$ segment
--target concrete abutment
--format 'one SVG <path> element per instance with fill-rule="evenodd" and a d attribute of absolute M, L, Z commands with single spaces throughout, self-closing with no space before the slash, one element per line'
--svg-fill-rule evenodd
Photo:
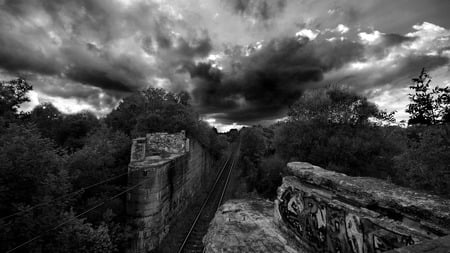
<path fill-rule="evenodd" d="M 351 177 L 344 174 L 326 170 L 308 163 L 292 162 L 287 165 L 287 174 L 278 190 L 278 198 L 271 203 L 266 200 L 234 200 L 226 202 L 217 212 L 204 241 L 207 252 L 329 252 L 352 253 L 400 252 L 418 253 L 423 252 L 450 252 L 450 200 L 398 186 L 383 180 L 361 177 Z"/>
<path fill-rule="evenodd" d="M 130 221 L 134 226 L 134 235 L 128 253 L 139 253 L 148 252 L 156 248 L 169 231 L 170 226 L 177 215 L 181 213 L 200 190 L 208 186 L 215 177 L 217 171 L 213 169 L 213 159 L 205 148 L 196 140 L 187 138 L 184 131 L 175 134 L 159 133 L 147 134 L 146 138 L 138 138 L 133 140 L 130 164 L 128 170 L 128 187 L 136 187 L 127 194 L 127 214 Z"/>

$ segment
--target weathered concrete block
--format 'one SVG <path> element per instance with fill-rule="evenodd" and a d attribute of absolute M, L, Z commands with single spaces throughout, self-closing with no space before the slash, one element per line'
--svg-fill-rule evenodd
<path fill-rule="evenodd" d="M 155 133 L 147 134 L 146 137 L 147 142 L 146 145 L 146 151 L 147 155 L 160 155 L 165 153 L 174 154 L 186 153 L 186 138 L 184 130 L 181 132 L 176 134 L 160 133 Z"/>
<path fill-rule="evenodd" d="M 224 203 L 217 211 L 203 240 L 205 247 L 205 252 L 210 253 L 233 252 L 239 253 L 243 252 L 292 253 L 308 252 L 295 242 L 288 234 L 283 231 L 274 223 L 273 216 L 273 210 L 274 206 L 273 202 L 259 199 L 245 199 L 241 200 L 231 200 Z"/>
<path fill-rule="evenodd" d="M 352 177 L 326 170 L 308 163 L 288 163 L 287 170 L 292 176 L 284 178 L 282 186 L 278 189 L 278 197 L 276 201 L 275 216 L 280 225 L 292 233 L 299 241 L 312 250 L 318 252 L 381 252 L 414 244 L 430 239 L 434 239 L 448 232 L 450 208 L 450 202 L 435 196 L 415 192 L 405 188 L 399 187 L 384 181 L 370 178 Z"/>
<path fill-rule="evenodd" d="M 383 180 L 373 178 L 359 177 L 350 177 L 344 174 L 326 170 L 308 163 L 293 162 L 288 164 L 287 168 L 289 172 L 303 182 L 309 183 L 335 192 L 337 195 L 364 206 L 380 211 L 385 210 L 393 215 L 397 214 L 413 221 L 419 222 L 421 227 L 430 229 L 430 233 L 434 233 L 438 235 L 450 234 L 450 200 L 441 198 L 435 195 L 427 194 L 419 192 L 403 187 L 398 186 Z"/>
<path fill-rule="evenodd" d="M 205 173 L 216 174 L 205 166 L 211 163 L 206 162 L 211 159 L 198 142 L 194 141 L 189 142 L 184 132 L 176 134 L 156 133 L 147 135 L 146 137 L 133 140 L 132 157 L 129 167 L 129 174 L 128 181 L 130 186 L 140 184 L 137 188 L 131 191 L 127 197 L 127 212 L 132 221 L 138 228 L 134 239 L 128 252 L 147 252 L 155 248 L 169 231 L 170 223 L 179 213 L 183 211 L 195 194 L 208 183 L 200 179 L 211 179 L 210 175 L 205 177 Z"/>
<path fill-rule="evenodd" d="M 426 253 L 430 252 L 435 253 L 449 253 L 450 251 L 450 236 L 446 236 L 433 240 L 426 241 L 417 245 L 415 245 L 389 251 L 386 253 Z"/>

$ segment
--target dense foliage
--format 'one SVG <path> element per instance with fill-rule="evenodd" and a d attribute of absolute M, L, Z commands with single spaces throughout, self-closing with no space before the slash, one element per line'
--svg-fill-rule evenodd
<path fill-rule="evenodd" d="M 430 84 L 432 80 L 430 75 L 423 68 L 420 74 L 417 78 L 412 78 L 413 84 L 410 88 L 415 92 L 409 95 L 411 102 L 406 110 L 411 116 L 409 120 L 409 124 L 418 124 L 433 125 L 443 123 L 450 123 L 450 87 L 446 87 L 442 88 L 436 85 L 433 89 L 430 88 Z"/>
<path fill-rule="evenodd" d="M 0 81 L 0 127 L 6 127 L 8 123 L 15 120 L 19 116 L 18 112 L 18 108 L 22 103 L 30 101 L 27 96 L 27 92 L 31 90 L 33 87 L 24 80 L 19 78 L 14 80 L 6 81 Z"/>
<path fill-rule="evenodd" d="M 406 136 L 407 146 L 402 154 L 394 158 L 394 170 L 396 174 L 394 178 L 394 182 L 417 189 L 422 189 L 446 196 L 450 198 L 450 124 L 442 124 L 444 125 L 426 126 L 418 126 L 412 127 L 406 130 Z"/>
<path fill-rule="evenodd" d="M 163 131 L 171 133 L 186 130 L 189 137 L 196 139 L 218 158 L 227 147 L 227 141 L 241 140 L 239 165 L 246 191 L 268 198 L 274 198 L 282 177 L 285 164 L 290 161 L 305 161 L 330 169 L 356 176 L 370 176 L 392 181 L 397 184 L 450 197 L 450 154 L 449 87 L 430 89 L 430 76 L 423 70 L 418 78 L 413 79 L 411 102 L 407 110 L 410 114 L 409 126 L 405 128 L 394 125 L 393 114 L 382 110 L 362 96 L 348 89 L 332 87 L 306 91 L 300 99 L 289 108 L 287 120 L 275 124 L 267 128 L 259 126 L 230 131 L 227 135 L 218 136 L 217 131 L 199 119 L 197 114 L 189 104 L 189 96 L 185 93 L 176 94 L 153 88 L 133 94 L 122 101 L 106 118 L 99 119 L 89 112 L 65 115 L 51 104 L 41 104 L 28 113 L 20 113 L 19 104 L 28 101 L 26 94 L 32 87 L 26 81 L 19 79 L 0 83 L 0 251 L 4 252 L 33 239 L 17 252 L 29 252 L 31 248 L 39 252 L 123 252 L 126 248 L 128 239 L 133 228 L 126 222 L 124 195 L 111 201 L 110 197 L 126 189 L 126 174 L 129 161 L 131 139 L 152 132 Z M 89 187 L 110 177 L 115 179 L 94 187 Z M 100 203 L 98 207 L 84 214 L 83 212 Z"/>
<path fill-rule="evenodd" d="M 239 166 L 245 179 L 246 189 L 249 192 L 255 191 L 262 196 L 268 198 L 274 198 L 276 195 L 276 189 L 281 183 L 281 169 L 285 166 L 285 162 L 278 157 L 272 154 L 272 145 L 273 133 L 270 129 L 259 127 L 254 127 L 250 128 L 245 128 L 241 130 L 241 145 Z"/>
<path fill-rule="evenodd" d="M 28 101 L 26 94 L 31 89 L 31 85 L 21 79 L 0 83 L 0 252 L 5 252 L 17 246 L 21 246 L 16 252 L 105 252 L 124 252 L 132 229 L 126 220 L 125 209 L 125 194 L 113 199 L 110 198 L 127 189 L 127 170 L 130 154 L 131 138 L 158 131 L 175 132 L 186 130 L 189 136 L 197 139 L 218 158 L 227 146 L 226 139 L 218 137 L 216 132 L 200 120 L 188 102 L 187 93 L 175 94 L 159 89 L 151 89 L 133 94 L 125 99 L 104 119 L 99 119 L 89 111 L 66 115 L 49 103 L 40 104 L 28 113 L 19 113 L 19 104 Z M 108 183 L 99 183 L 109 179 Z"/>
<path fill-rule="evenodd" d="M 293 161 L 304 161 L 353 176 L 367 176 L 385 179 L 401 185 L 419 190 L 423 190 L 450 197 L 450 126 L 446 120 L 448 116 L 448 88 L 436 88 L 432 91 L 428 92 L 429 82 L 423 80 L 430 77 L 423 70 L 419 78 L 413 78 L 415 94 L 410 96 L 411 102 L 407 111 L 411 114 L 410 124 L 421 123 L 404 128 L 394 125 L 393 113 L 383 111 L 363 97 L 348 89 L 336 87 L 337 86 L 306 91 L 300 99 L 289 108 L 287 121 L 279 122 L 264 130 L 260 126 L 242 130 L 242 149 L 241 162 L 249 191 L 255 190 L 264 197 L 273 197 L 280 175 L 286 162 Z M 275 131 L 273 137 L 262 134 L 271 130 Z"/>
<path fill-rule="evenodd" d="M 360 125 L 367 124 L 370 118 L 373 118 L 384 121 L 395 121 L 393 117 L 393 113 L 388 113 L 379 109 L 376 105 L 368 101 L 367 98 L 363 97 L 348 89 L 336 86 L 331 86 L 327 88 L 310 90 L 306 91 L 299 100 L 298 100 L 289 108 L 288 115 L 290 121 L 307 121 L 317 123 L 338 125 Z"/>
<path fill-rule="evenodd" d="M 198 115 L 189 104 L 189 96 L 184 92 L 177 94 L 171 93 L 162 89 L 150 88 L 147 90 L 136 93 L 124 99 L 106 118 L 106 124 L 113 129 L 120 131 L 134 137 L 143 136 L 147 133 L 154 132 L 167 132 L 172 133 L 186 130 L 187 134 L 197 140 L 211 151 L 214 155 L 219 156 L 226 146 L 225 142 L 217 138 L 216 132 L 204 122 L 200 120 Z"/>

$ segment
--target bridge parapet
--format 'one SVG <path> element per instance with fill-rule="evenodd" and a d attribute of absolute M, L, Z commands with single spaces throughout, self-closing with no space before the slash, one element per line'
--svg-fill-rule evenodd
<path fill-rule="evenodd" d="M 170 156 L 182 155 L 189 151 L 189 140 L 190 139 L 186 138 L 185 131 L 178 132 L 180 133 L 169 134 L 164 132 L 152 133 L 146 135 L 146 137 L 137 138 L 133 140 L 130 160 L 132 164 L 133 163 L 147 161 L 157 161 L 166 159 L 172 157 Z"/>
<path fill-rule="evenodd" d="M 212 167 L 213 160 L 207 150 L 198 142 L 194 139 L 190 140 L 185 136 L 185 131 L 173 134 L 163 133 L 151 133 L 142 138 L 133 139 L 130 163 L 128 167 L 128 183 L 130 187 L 136 187 L 127 194 L 127 214 L 130 220 L 135 226 L 134 237 L 127 252 L 138 253 L 148 252 L 155 249 L 168 233 L 171 225 L 178 216 L 201 190 L 211 184 L 212 179 L 217 172 Z"/>
<path fill-rule="evenodd" d="M 295 236 L 300 243 L 314 252 L 381 252 L 416 244 L 450 234 L 450 201 L 433 195 L 413 191 L 378 179 L 358 177 L 350 177 L 344 174 L 326 170 L 308 163 L 295 162 L 287 164 L 287 169 L 290 176 L 283 178 L 283 184 L 278 190 L 278 197 L 275 203 L 275 218 L 278 224 L 288 232 Z"/>

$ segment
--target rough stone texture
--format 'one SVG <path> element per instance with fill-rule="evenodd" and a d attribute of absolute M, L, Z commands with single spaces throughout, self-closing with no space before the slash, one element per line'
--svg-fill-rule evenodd
<path fill-rule="evenodd" d="M 129 165 L 128 182 L 130 186 L 140 184 L 137 188 L 129 192 L 127 198 L 127 213 L 130 218 L 137 228 L 136 233 L 129 252 L 147 252 L 155 248 L 168 233 L 170 225 L 178 214 L 182 212 L 199 190 L 208 185 L 216 173 L 211 167 L 212 161 L 207 151 L 196 141 L 188 141 L 183 132 L 176 134 L 157 133 L 149 135 L 145 138 L 138 138 L 133 141 L 131 160 Z"/>
<path fill-rule="evenodd" d="M 442 235 L 450 234 L 450 200 L 441 198 L 437 196 L 418 192 L 413 190 L 395 185 L 386 181 L 372 178 L 356 177 L 350 177 L 344 174 L 326 170 L 308 163 L 294 162 L 287 165 L 288 171 L 302 181 L 333 191 L 338 195 L 362 206 L 379 211 L 385 210 L 393 215 L 400 215 L 404 218 L 419 223 L 420 227 L 425 229 L 429 229 L 431 234 Z"/>
<path fill-rule="evenodd" d="M 269 201 L 252 199 L 253 200 L 232 200 L 228 201 L 220 207 L 210 225 L 208 232 L 203 239 L 205 246 L 205 252 L 211 253 L 236 252 L 287 252 L 291 253 L 300 252 L 306 252 L 300 246 L 295 244 L 293 239 L 275 224 L 273 218 L 273 213 L 274 203 Z"/>
<path fill-rule="evenodd" d="M 159 133 L 155 133 L 147 134 L 146 139 L 147 139 L 146 148 L 148 153 L 158 155 L 166 153 L 173 154 L 177 154 L 186 152 L 186 139 L 185 132 L 184 131 L 175 134 Z"/>
<path fill-rule="evenodd" d="M 356 177 L 349 177 L 343 174 L 328 171 L 308 163 L 294 162 L 287 165 L 289 173 L 294 176 L 284 177 L 282 185 L 279 189 L 275 210 L 275 217 L 280 227 L 289 232 L 305 247 L 315 252 L 382 252 L 415 244 L 447 234 L 449 227 L 450 202 L 435 196 L 416 192 L 376 179 Z"/>
<path fill-rule="evenodd" d="M 178 155 L 183 154 L 189 151 L 189 139 L 185 137 L 185 132 L 181 131 L 180 133 L 170 134 L 164 132 L 147 134 L 145 138 L 137 138 L 133 140 L 131 155 L 131 162 L 153 161 L 168 158 L 172 155 Z"/>
<path fill-rule="evenodd" d="M 386 252 L 388 253 L 422 253 L 426 252 L 439 253 L 450 253 L 450 236 L 446 236 L 438 239 L 426 241 L 420 244 L 406 247 Z"/>

